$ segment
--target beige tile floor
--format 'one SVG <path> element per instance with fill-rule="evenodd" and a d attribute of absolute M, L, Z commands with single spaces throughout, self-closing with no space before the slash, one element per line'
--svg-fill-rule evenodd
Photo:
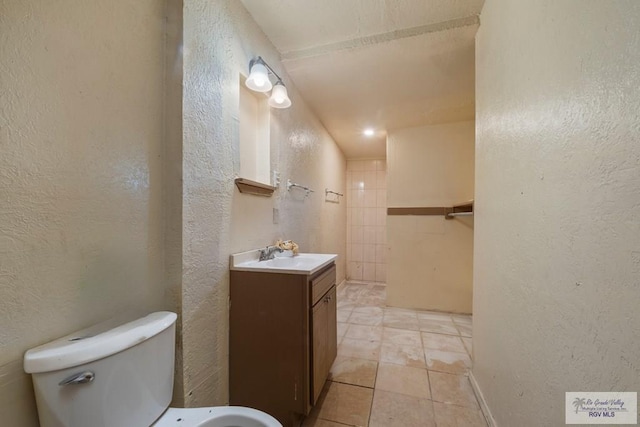
<path fill-rule="evenodd" d="M 304 423 L 304 427 L 342 427 L 347 426 L 396 427 L 430 426 L 437 427 L 487 427 L 468 379 L 472 350 L 471 332 L 472 316 L 385 307 L 386 286 L 381 284 L 348 282 L 338 290 L 338 355 L 318 403 Z"/>

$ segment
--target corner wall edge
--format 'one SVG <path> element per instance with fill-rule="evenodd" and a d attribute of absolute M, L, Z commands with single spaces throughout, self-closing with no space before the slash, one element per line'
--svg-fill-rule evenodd
<path fill-rule="evenodd" d="M 484 417 L 489 427 L 498 427 L 493 417 L 489 408 L 482 392 L 474 376 L 473 371 L 469 371 L 469 379 L 474 392 L 480 404 L 480 407 Z"/>

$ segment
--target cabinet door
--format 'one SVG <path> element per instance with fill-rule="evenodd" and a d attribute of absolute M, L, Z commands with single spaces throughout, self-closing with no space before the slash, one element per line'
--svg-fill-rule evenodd
<path fill-rule="evenodd" d="M 312 317 L 312 328 L 313 340 L 312 344 L 313 360 L 312 388 L 312 404 L 315 405 L 324 385 L 329 372 L 337 354 L 336 292 L 334 285 L 316 304 L 313 308 Z"/>
<path fill-rule="evenodd" d="M 316 304 L 313 308 L 312 321 L 312 337 L 313 341 L 312 346 L 313 361 L 312 374 L 312 405 L 315 405 L 323 387 L 328 371 L 326 364 L 329 349 L 326 345 L 329 333 L 328 328 L 328 321 L 329 305 L 327 300 L 323 297 Z"/>
<path fill-rule="evenodd" d="M 328 313 L 327 318 L 327 328 L 328 332 L 327 343 L 327 370 L 326 375 L 328 375 L 337 355 L 337 308 L 336 287 L 334 286 L 327 294 L 328 298 L 327 305 L 327 309 Z"/>

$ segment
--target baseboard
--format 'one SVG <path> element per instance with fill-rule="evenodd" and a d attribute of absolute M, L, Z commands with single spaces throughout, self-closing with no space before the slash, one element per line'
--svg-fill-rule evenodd
<path fill-rule="evenodd" d="M 385 282 L 365 281 L 365 280 L 345 279 L 342 283 L 347 282 L 351 284 L 366 285 L 376 285 L 387 286 L 387 283 Z"/>
<path fill-rule="evenodd" d="M 343 279 L 341 283 L 337 285 L 336 290 L 339 290 L 346 284 L 347 280 L 345 279 Z"/>
<path fill-rule="evenodd" d="M 497 427 L 495 420 L 492 415 L 482 392 L 479 387 L 475 378 L 472 370 L 469 373 L 469 378 L 471 385 L 478 400 L 480 404 L 481 410 L 489 427 Z"/>

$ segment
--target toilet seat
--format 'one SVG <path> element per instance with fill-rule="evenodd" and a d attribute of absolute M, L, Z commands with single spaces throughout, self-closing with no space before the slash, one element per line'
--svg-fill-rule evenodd
<path fill-rule="evenodd" d="M 150 427 L 283 427 L 278 421 L 267 413 L 252 408 L 236 406 L 221 406 L 217 407 L 185 408 L 168 408 L 156 422 Z"/>

